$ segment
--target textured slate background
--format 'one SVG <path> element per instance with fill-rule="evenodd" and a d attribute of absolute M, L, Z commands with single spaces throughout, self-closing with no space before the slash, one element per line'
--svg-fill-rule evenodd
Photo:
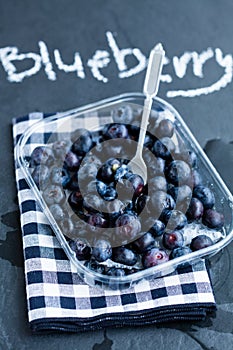
<path fill-rule="evenodd" d="M 182 79 L 177 77 L 172 61 L 174 56 L 181 56 L 188 51 L 201 52 L 209 47 L 213 49 L 220 48 L 224 56 L 233 53 L 232 33 L 233 29 L 233 3 L 229 0 L 216 1 L 208 0 L 195 2 L 188 0 L 169 1 L 147 0 L 97 0 L 82 1 L 76 0 L 20 0 L 0 1 L 0 49 L 10 46 L 18 47 L 19 53 L 39 53 L 38 42 L 42 41 L 46 43 L 57 79 L 53 81 L 49 80 L 43 68 L 36 75 L 26 78 L 20 83 L 9 82 L 0 57 L 0 162 L 1 166 L 0 179 L 0 208 L 1 212 L 0 237 L 0 349 L 82 349 L 103 350 L 125 348 L 141 349 L 146 345 L 148 349 L 188 349 L 228 349 L 232 347 L 233 335 L 232 255 L 233 247 L 232 243 L 212 261 L 211 271 L 218 308 L 216 317 L 201 324 L 169 324 L 158 327 L 148 327 L 137 329 L 112 329 L 82 334 L 66 335 L 32 336 L 28 328 L 25 297 L 22 250 L 20 236 L 20 230 L 14 176 L 11 129 L 11 118 L 35 111 L 53 112 L 65 110 L 124 92 L 142 91 L 144 72 L 122 80 L 118 76 L 119 71 L 106 39 L 106 31 L 113 33 L 120 48 L 139 48 L 144 55 L 148 56 L 150 50 L 159 40 L 163 43 L 170 63 L 164 67 L 164 72 L 172 77 L 172 83 L 161 83 L 159 95 L 177 108 L 226 181 L 231 190 L 233 190 L 233 130 L 232 126 L 233 110 L 233 90 L 231 81 L 225 88 L 211 94 L 191 98 L 185 97 L 167 98 L 167 90 L 192 89 L 211 85 L 223 75 L 224 71 L 213 58 L 204 65 L 202 78 L 194 76 L 191 62 L 188 66 L 186 74 Z M 74 53 L 79 52 L 82 58 L 86 77 L 82 80 L 73 73 L 65 73 L 59 70 L 54 63 L 53 49 L 59 49 L 66 64 L 73 62 Z M 101 72 L 110 80 L 106 83 L 95 80 L 86 62 L 93 56 L 97 49 L 109 51 L 110 63 Z M 15 63 L 19 72 L 30 68 L 30 59 Z M 137 62 L 129 56 L 126 61 L 129 68 L 134 66 Z"/>

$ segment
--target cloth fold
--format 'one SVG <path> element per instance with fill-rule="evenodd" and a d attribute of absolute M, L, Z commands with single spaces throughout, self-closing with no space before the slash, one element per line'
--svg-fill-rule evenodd
<path fill-rule="evenodd" d="M 83 282 L 76 272 L 75 268 L 66 256 L 43 213 L 37 203 L 34 194 L 27 184 L 22 171 L 16 164 L 16 181 L 18 194 L 25 264 L 25 277 L 29 324 L 33 332 L 69 332 L 84 331 L 110 327 L 136 326 L 176 321 L 196 321 L 205 319 L 207 315 L 216 309 L 215 301 L 210 279 L 204 261 L 178 270 L 167 276 L 142 282 L 129 289 L 121 291 L 106 291 L 89 286 Z M 24 117 L 13 119 L 13 134 L 15 147 L 21 134 L 34 123 L 47 117 L 42 113 L 32 113 Z M 43 140 L 43 135 L 37 136 L 36 141 Z"/>

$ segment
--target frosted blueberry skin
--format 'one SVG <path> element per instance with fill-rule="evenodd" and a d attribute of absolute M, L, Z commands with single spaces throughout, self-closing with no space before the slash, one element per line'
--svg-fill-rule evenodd
<path fill-rule="evenodd" d="M 112 260 L 118 263 L 125 264 L 123 265 L 134 266 L 137 261 L 137 255 L 132 250 L 127 248 L 123 246 L 119 247 L 113 248 L 112 255 Z"/>
<path fill-rule="evenodd" d="M 156 237 L 162 236 L 165 230 L 165 226 L 166 227 L 164 223 L 160 220 L 155 220 L 153 223 L 153 227 L 152 225 L 150 229 L 149 228 L 149 232 L 151 232 L 155 238 Z"/>
<path fill-rule="evenodd" d="M 52 145 L 52 149 L 54 153 L 56 159 L 60 159 L 63 160 L 66 154 L 69 150 L 71 146 L 71 141 L 69 140 L 57 140 L 59 141 L 55 141 Z"/>
<path fill-rule="evenodd" d="M 166 221 L 167 221 L 167 229 L 177 229 L 177 230 L 181 229 L 188 223 L 187 221 L 187 217 L 181 211 L 177 210 L 173 210 L 169 212 L 168 213 L 169 217 L 168 218 Z"/>
<path fill-rule="evenodd" d="M 96 240 L 93 248 L 92 249 L 92 257 L 96 259 L 99 262 L 103 262 L 112 257 L 112 249 L 111 245 L 109 241 L 102 239 L 98 239 L 100 240 Z"/>
<path fill-rule="evenodd" d="M 38 188 L 42 190 L 46 188 L 50 181 L 50 172 L 49 167 L 43 164 L 41 164 L 35 166 L 31 175 L 34 181 Z"/>
<path fill-rule="evenodd" d="M 49 205 L 56 204 L 60 204 L 64 203 L 66 198 L 65 195 L 64 191 L 61 186 L 51 184 L 50 186 L 49 184 L 43 192 L 43 197 L 47 204 Z"/>
<path fill-rule="evenodd" d="M 171 252 L 169 257 L 170 259 L 174 259 L 178 257 L 192 253 L 192 250 L 187 246 L 183 246 L 181 247 L 177 247 L 173 248 Z"/>
<path fill-rule="evenodd" d="M 201 201 L 197 198 L 192 198 L 190 202 L 189 208 L 188 209 L 186 213 L 186 215 L 189 221 L 197 221 L 201 219 L 203 215 L 204 211 L 204 207 Z"/>
<path fill-rule="evenodd" d="M 181 160 L 173 160 L 169 165 L 167 169 L 165 170 L 165 174 L 167 178 L 167 181 L 177 186 L 177 185 L 181 186 L 180 185 L 186 184 L 190 181 L 191 175 L 191 171 L 189 165 L 185 162 Z"/>
<path fill-rule="evenodd" d="M 79 156 L 83 156 L 87 153 L 89 152 L 93 145 L 92 135 L 90 131 L 86 130 L 83 130 L 78 138 L 73 142 L 72 147 L 72 151 L 78 155 Z"/>
<path fill-rule="evenodd" d="M 148 250 L 150 250 L 153 246 L 154 248 L 155 243 L 155 239 L 151 233 L 150 232 L 146 232 L 140 237 L 132 243 L 132 248 L 138 253 L 143 253 Z"/>
<path fill-rule="evenodd" d="M 47 146 L 38 146 L 33 150 L 31 154 L 30 165 L 33 166 L 44 164 L 48 166 L 50 166 L 54 163 L 55 159 L 54 153 L 53 152 L 51 148 Z"/>
<path fill-rule="evenodd" d="M 139 219 L 138 219 L 136 215 L 128 213 L 124 213 L 118 217 L 115 223 L 116 229 L 115 228 L 116 238 L 117 240 L 122 242 L 122 243 L 126 242 L 127 243 L 135 239 L 140 232 L 141 228 L 141 224 Z"/>
<path fill-rule="evenodd" d="M 55 220 L 60 221 L 64 219 L 68 214 L 66 212 L 62 207 L 61 205 L 57 204 L 52 204 L 49 208 L 49 209 L 53 216 Z"/>
<path fill-rule="evenodd" d="M 165 137 L 169 137 L 170 139 L 173 135 L 174 131 L 174 126 L 173 122 L 168 119 L 165 119 L 161 120 L 157 128 L 156 129 L 156 136 L 160 138 Z"/>
<path fill-rule="evenodd" d="M 211 189 L 206 186 L 200 185 L 199 185 L 195 187 L 193 191 L 193 197 L 198 198 L 202 203 L 205 209 L 212 209 L 215 203 L 215 198 L 214 194 Z"/>
<path fill-rule="evenodd" d="M 204 213 L 202 219 L 203 224 L 210 228 L 221 229 L 224 225 L 224 218 L 223 214 L 220 213 L 216 211 L 211 209 L 206 209 Z"/>
<path fill-rule="evenodd" d="M 74 152 L 70 151 L 68 151 L 65 156 L 64 162 L 64 166 L 67 170 L 72 171 L 77 171 L 80 165 L 80 159 Z"/>
<path fill-rule="evenodd" d="M 63 166 L 63 168 L 55 166 L 50 170 L 50 178 L 52 183 L 56 185 L 60 185 L 64 188 L 66 188 L 68 185 L 70 181 L 70 176 L 68 171 Z"/>
<path fill-rule="evenodd" d="M 196 251 L 202 249 L 203 249 L 212 245 L 213 245 L 213 242 L 210 237 L 209 237 L 205 235 L 199 235 L 192 239 L 190 246 L 190 248 L 192 251 Z"/>

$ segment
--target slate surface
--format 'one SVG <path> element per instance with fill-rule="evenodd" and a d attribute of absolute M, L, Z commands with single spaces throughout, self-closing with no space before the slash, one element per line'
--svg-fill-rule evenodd
<path fill-rule="evenodd" d="M 107 32 L 113 38 L 120 49 L 131 48 L 138 48 L 141 54 L 147 57 L 151 48 L 160 40 L 163 44 L 169 60 L 163 71 L 167 80 L 160 85 L 159 95 L 171 103 L 178 109 L 200 143 L 212 160 L 232 191 L 233 187 L 232 175 L 233 171 L 233 135 L 232 120 L 233 116 L 232 61 L 233 48 L 232 39 L 233 24 L 232 20 L 233 4 L 230 0 L 215 1 L 209 0 L 195 2 L 187 0 L 170 1 L 142 0 L 77 1 L 73 0 L 20 0 L 0 1 L 0 138 L 1 142 L 0 161 L 1 166 L 0 179 L 0 208 L 1 212 L 0 235 L 0 350 L 17 349 L 92 349 L 96 350 L 109 349 L 141 349 L 146 345 L 148 350 L 156 348 L 164 349 L 223 350 L 232 348 L 233 338 L 233 281 L 232 277 L 233 243 L 215 258 L 211 265 L 211 271 L 218 308 L 216 317 L 200 324 L 169 324 L 158 327 L 146 327 L 138 329 L 110 329 L 106 331 L 89 332 L 84 334 L 32 336 L 27 324 L 22 252 L 14 175 L 11 129 L 11 118 L 34 111 L 52 112 L 65 110 L 124 92 L 142 90 L 144 71 L 126 78 L 121 78 L 121 73 L 127 73 L 139 63 L 133 55 L 127 55 L 124 67 L 118 65 L 107 40 Z M 13 81 L 21 78 L 19 74 L 33 68 L 34 62 L 28 52 L 40 55 L 40 45 L 46 46 L 48 51 L 53 70 L 46 73 L 44 62 L 38 72 L 18 82 Z M 58 49 L 66 65 L 74 63 L 74 53 L 78 52 L 83 65 L 83 77 L 78 77 L 77 72 L 65 72 L 59 69 L 54 57 L 54 49 Z M 93 56 L 98 52 L 107 58 L 106 67 L 97 71 L 98 76 L 109 80 L 105 83 L 93 77 Z M 195 52 L 186 68 L 184 61 L 188 52 Z M 168 97 L 172 94 L 191 95 L 194 97 Z M 11 61 L 13 56 L 17 60 Z"/>

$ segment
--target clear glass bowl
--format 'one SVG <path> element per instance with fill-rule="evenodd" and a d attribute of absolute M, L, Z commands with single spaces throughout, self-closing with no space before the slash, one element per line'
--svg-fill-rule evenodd
<path fill-rule="evenodd" d="M 128 288 L 142 280 L 160 277 L 173 272 L 177 267 L 189 263 L 194 263 L 204 258 L 214 255 L 227 245 L 233 239 L 233 217 L 232 213 L 233 203 L 233 197 L 221 178 L 179 114 L 171 105 L 159 98 L 155 98 L 153 103 L 148 132 L 155 136 L 156 125 L 163 119 L 169 119 L 174 123 L 175 131 L 172 140 L 175 147 L 173 157 L 179 151 L 194 151 L 198 159 L 198 170 L 203 178 L 203 183 L 213 191 L 216 200 L 214 209 L 224 215 L 224 226 L 220 229 L 209 229 L 200 222 L 195 222 L 185 226 L 183 232 L 187 246 L 193 237 L 202 234 L 207 234 L 215 242 L 211 246 L 190 253 L 149 268 L 141 269 L 141 265 L 137 262 L 134 268 L 135 272 L 119 277 L 110 276 L 93 270 L 83 261 L 77 260 L 75 252 L 70 248 L 69 240 L 79 236 L 78 229 L 70 235 L 62 229 L 62 221 L 55 219 L 45 198 L 43 185 L 37 185 L 32 175 L 33 170 L 30 164 L 31 153 L 36 146 L 50 146 L 57 141 L 64 141 L 68 146 L 80 136 L 80 130 L 87 129 L 92 132 L 101 130 L 107 125 L 114 122 L 127 124 L 136 127 L 140 125 L 140 118 L 145 96 L 139 93 L 129 93 L 114 97 L 82 107 L 48 117 L 32 125 L 19 139 L 16 149 L 17 161 L 23 172 L 27 181 L 58 239 L 67 256 L 77 268 L 77 272 L 88 285 L 99 286 L 105 289 L 123 289 Z M 133 140 L 129 141 L 121 139 L 124 151 L 122 152 L 121 146 L 111 144 L 112 140 L 107 140 L 102 144 L 97 144 L 88 154 L 89 156 L 96 153 L 103 161 L 111 157 L 109 150 L 114 146 L 119 158 L 123 157 L 129 160 L 134 154 L 137 143 Z M 93 237 L 98 236 L 100 231 L 107 233 L 109 237 L 114 234 L 115 228 L 96 230 L 91 227 L 90 232 Z M 66 200 L 63 205 L 67 218 L 75 217 L 74 211 Z M 111 259 L 101 263 L 107 269 L 113 266 L 125 268 L 125 265 L 114 263 Z M 150 168 L 150 157 L 156 157 L 145 148 L 144 155 Z M 81 227 L 83 219 L 77 216 L 76 227 Z M 126 105 L 130 112 L 126 120 L 123 111 Z M 65 154 L 59 161 L 61 168 L 64 163 Z M 67 199 L 69 195 L 69 190 L 63 190 Z M 161 246 L 161 239 L 158 238 L 156 244 Z M 140 216 L 141 221 L 146 218 Z M 144 232 L 148 229 L 143 227 Z M 86 190 L 84 185 L 82 191 Z M 128 272 L 133 268 L 129 267 Z M 129 242 L 121 242 L 124 244 Z"/>

